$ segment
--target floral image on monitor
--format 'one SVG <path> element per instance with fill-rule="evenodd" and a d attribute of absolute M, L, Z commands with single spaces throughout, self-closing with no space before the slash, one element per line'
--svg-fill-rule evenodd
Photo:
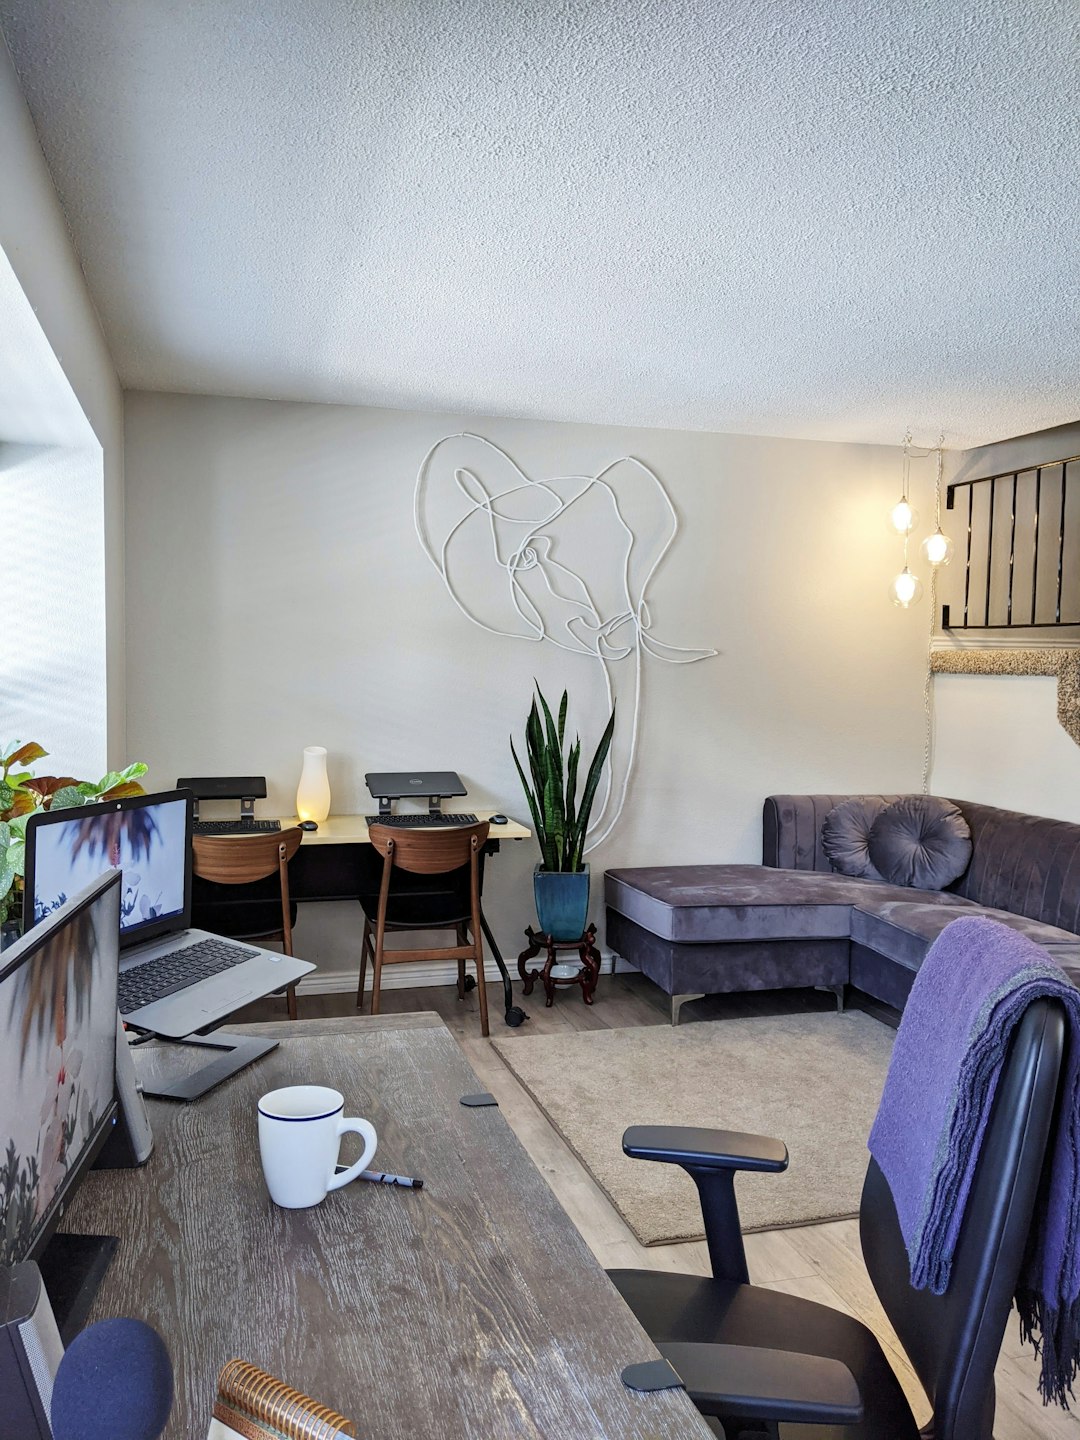
<path fill-rule="evenodd" d="M 115 1069 L 117 941 L 103 927 L 116 924 L 116 907 L 105 895 L 79 909 L 52 930 L 0 982 L 0 1263 L 9 1264 L 25 1257 L 64 1181 L 93 1139 L 113 1098 Z"/>

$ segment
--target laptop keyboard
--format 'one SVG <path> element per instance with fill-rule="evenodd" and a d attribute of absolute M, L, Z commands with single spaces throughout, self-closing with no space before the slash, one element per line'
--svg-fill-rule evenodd
<path fill-rule="evenodd" d="M 174 992 L 187 988 L 198 981 L 234 967 L 256 956 L 259 952 L 225 940 L 211 938 L 198 941 L 182 949 L 154 958 L 121 973 L 119 977 L 118 1007 L 122 1015 L 127 1015 Z"/>
<path fill-rule="evenodd" d="M 208 835 L 246 835 L 256 833 L 279 832 L 281 828 L 280 821 L 267 819 L 246 820 L 239 819 L 235 820 L 193 820 L 193 833 Z"/>

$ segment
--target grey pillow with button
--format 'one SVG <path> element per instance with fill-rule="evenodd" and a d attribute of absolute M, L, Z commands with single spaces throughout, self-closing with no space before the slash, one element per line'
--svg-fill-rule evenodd
<path fill-rule="evenodd" d="M 869 860 L 882 878 L 893 884 L 929 890 L 941 890 L 964 873 L 970 861 L 972 850 L 970 829 L 960 809 L 949 801 L 936 796 L 905 796 L 883 808 L 871 824 L 868 843 Z"/>
<path fill-rule="evenodd" d="M 828 813 L 822 825 L 821 844 L 833 870 L 852 877 L 876 879 L 883 878 L 872 861 L 869 850 L 869 838 L 872 825 L 885 806 L 885 801 L 876 798 L 855 796 L 841 802 Z"/>

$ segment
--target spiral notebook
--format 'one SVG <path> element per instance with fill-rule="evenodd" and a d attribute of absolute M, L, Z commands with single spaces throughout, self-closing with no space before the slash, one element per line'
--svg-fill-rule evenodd
<path fill-rule="evenodd" d="M 207 1440 L 333 1440 L 337 1437 L 356 1437 L 355 1425 L 344 1417 L 247 1362 L 232 1360 L 220 1371 L 217 1394 Z"/>

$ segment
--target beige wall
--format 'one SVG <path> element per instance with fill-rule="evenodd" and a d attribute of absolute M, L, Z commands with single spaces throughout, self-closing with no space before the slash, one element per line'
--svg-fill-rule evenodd
<path fill-rule="evenodd" d="M 900 471 L 896 450 L 727 436 L 443 416 L 338 407 L 130 393 L 126 396 L 128 748 L 151 764 L 154 783 L 171 784 L 180 773 L 254 771 L 269 776 L 272 809 L 290 810 L 304 744 L 327 745 L 336 810 L 366 811 L 365 770 L 420 766 L 460 770 L 474 803 L 526 814 L 507 739 L 521 733 L 534 675 L 548 692 L 572 691 L 571 721 L 594 743 L 604 717 L 604 691 L 597 661 L 484 633 L 457 611 L 415 539 L 412 511 L 416 469 L 431 443 L 464 427 L 497 441 L 532 475 L 591 471 L 626 453 L 654 466 L 677 506 L 683 528 L 650 593 L 654 635 L 673 644 L 713 646 L 720 656 L 681 668 L 645 658 L 638 758 L 623 821 L 592 858 L 595 869 L 632 864 L 759 859 L 761 802 L 768 792 L 918 788 L 923 740 L 921 699 L 926 629 L 889 605 L 886 592 L 897 557 L 883 519 Z M 532 844 L 506 848 L 490 868 L 486 905 L 503 948 L 513 954 L 531 914 Z M 298 942 L 323 966 L 355 964 L 355 914 L 305 906 Z M 573 537 L 599 590 L 613 555 L 581 530 Z M 630 739 L 630 669 L 618 674 L 620 745 Z M 482 594 L 500 582 L 478 554 L 474 582 Z"/>
<path fill-rule="evenodd" d="M 121 390 L 43 155 L 8 52 L 0 36 L 0 245 L 102 449 L 101 520 L 84 543 L 103 546 L 104 594 L 95 596 L 92 603 L 104 609 L 108 705 L 106 733 L 99 740 L 111 763 L 122 761 L 125 749 L 123 538 L 123 419 Z M 47 717 L 43 717 L 38 738 L 46 741 Z"/>
<path fill-rule="evenodd" d="M 933 683 L 935 742 L 932 788 L 934 792 L 1080 823 L 1080 748 L 1056 721 L 1056 678 L 937 675 Z M 972 478 L 1080 455 L 1080 423 L 974 450 L 957 457 L 952 473 L 957 478 Z M 961 582 L 962 549 L 946 578 L 942 598 L 958 600 L 955 589 Z M 1045 643 L 1048 632 L 1026 632 L 1008 642 L 1021 645 Z M 955 525 L 954 541 L 962 538 Z M 996 632 L 998 643 L 1007 638 Z M 942 524 L 949 529 L 948 514 Z"/>

